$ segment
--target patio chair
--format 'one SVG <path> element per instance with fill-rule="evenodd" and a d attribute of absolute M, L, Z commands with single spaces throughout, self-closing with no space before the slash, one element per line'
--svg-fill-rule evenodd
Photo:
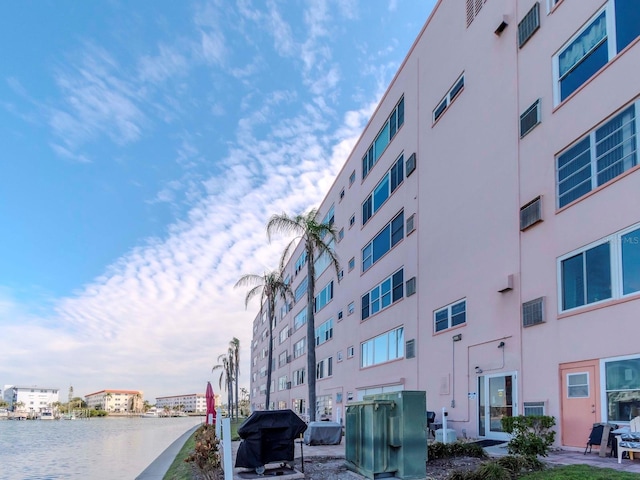
<path fill-rule="evenodd" d="M 630 432 L 627 434 L 617 435 L 617 443 L 618 463 L 621 463 L 624 452 L 628 453 L 630 459 L 634 460 L 634 453 L 640 453 L 640 416 L 631 419 L 629 427 Z"/>
<path fill-rule="evenodd" d="M 433 434 L 433 435 L 435 439 L 435 431 L 433 428 L 433 424 L 435 423 L 436 413 L 433 411 L 427 411 L 427 425 L 428 433 Z"/>
<path fill-rule="evenodd" d="M 589 453 L 591 453 L 592 447 L 594 445 L 600 446 L 602 439 L 603 432 L 604 428 L 604 424 L 594 424 L 594 425 L 590 434 L 585 448 L 584 455 L 586 455 L 588 449 Z"/>

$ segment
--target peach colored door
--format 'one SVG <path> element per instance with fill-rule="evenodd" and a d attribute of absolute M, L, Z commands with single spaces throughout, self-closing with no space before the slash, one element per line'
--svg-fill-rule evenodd
<path fill-rule="evenodd" d="M 562 390 L 562 417 L 561 421 L 562 439 L 562 445 L 578 447 L 585 447 L 590 433 L 593 426 L 598 420 L 596 396 L 596 366 L 583 364 L 578 366 L 560 366 Z"/>

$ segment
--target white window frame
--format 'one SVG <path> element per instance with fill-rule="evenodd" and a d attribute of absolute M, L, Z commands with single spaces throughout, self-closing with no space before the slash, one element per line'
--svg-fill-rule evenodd
<path fill-rule="evenodd" d="M 453 83 L 451 87 L 433 110 L 432 113 L 432 123 L 434 124 L 444 115 L 451 105 L 456 98 L 463 92 L 465 88 L 464 81 L 464 72 L 462 72 Z M 453 94 L 455 88 L 461 80 L 463 82 L 462 86 Z M 443 107 L 439 114 L 436 117 L 436 112 L 441 108 L 439 107 Z"/>
<path fill-rule="evenodd" d="M 438 309 L 433 312 L 433 332 L 436 334 L 447 331 L 453 328 L 459 327 L 467 324 L 467 302 L 466 298 L 462 298 L 458 300 Z M 457 325 L 452 325 L 452 307 L 464 302 L 465 304 L 465 321 Z M 436 328 L 436 317 L 438 313 L 443 311 L 447 309 L 447 325 L 444 329 L 438 330 Z"/>
<path fill-rule="evenodd" d="M 558 307 L 558 313 L 563 313 L 575 311 L 611 301 L 632 297 L 640 295 L 640 291 L 631 292 L 626 294 L 624 292 L 623 276 L 624 272 L 623 265 L 621 240 L 623 236 L 636 230 L 640 229 L 640 223 L 636 224 L 614 233 L 566 254 L 558 258 L 557 263 Z M 580 254 L 605 243 L 609 243 L 611 290 L 611 297 L 564 310 L 562 309 L 563 299 L 562 294 L 563 290 L 562 275 L 562 262 L 576 255 Z"/>
<path fill-rule="evenodd" d="M 400 326 L 369 339 L 360 343 L 360 350 L 361 354 L 360 363 L 360 368 L 367 368 L 404 358 L 405 352 L 404 327 Z M 383 338 L 381 337 L 386 337 L 386 358 L 376 363 L 376 352 L 375 350 L 376 340 Z M 396 356 L 392 356 L 390 345 L 391 339 L 390 337 L 393 332 L 396 344 L 395 347 L 395 352 Z M 364 353 L 365 345 L 368 349 L 372 349 L 372 362 L 364 364 L 367 361 L 368 355 Z"/>
<path fill-rule="evenodd" d="M 293 353 L 294 359 L 297 358 L 301 357 L 306 354 L 306 337 L 303 337 L 302 339 L 295 343 L 293 349 Z"/>
<path fill-rule="evenodd" d="M 582 33 L 590 27 L 595 20 L 604 11 L 606 11 L 605 15 L 606 33 L 608 56 L 608 63 L 616 56 L 617 52 L 614 1 L 610 0 L 593 15 L 589 19 L 552 57 L 553 83 L 553 89 L 554 107 L 565 101 L 560 99 L 559 57 Z M 571 67 L 572 71 L 582 60 Z M 593 77 L 589 77 L 583 84 L 588 82 Z M 582 56 L 583 59 L 587 56 Z M 573 94 L 569 94 L 569 97 Z"/>
<path fill-rule="evenodd" d="M 589 398 L 591 394 L 590 380 L 590 376 L 588 371 L 582 372 L 566 373 L 566 385 L 567 389 L 566 393 L 566 397 L 571 399 L 576 398 Z M 570 388 L 573 386 L 583 386 L 586 384 L 574 385 L 570 385 L 569 378 L 572 377 L 582 376 L 586 374 L 586 379 L 587 395 L 570 395 Z"/>
<path fill-rule="evenodd" d="M 626 360 L 633 360 L 639 358 L 638 354 L 629 355 L 614 357 L 600 359 L 600 391 L 601 417 L 605 422 L 609 422 L 607 395 L 608 390 L 607 389 L 606 366 L 608 363 Z"/>

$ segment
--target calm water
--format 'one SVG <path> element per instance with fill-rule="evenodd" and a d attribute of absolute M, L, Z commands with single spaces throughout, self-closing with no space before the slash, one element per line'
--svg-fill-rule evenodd
<path fill-rule="evenodd" d="M 123 480 L 132 480 L 175 440 L 192 427 L 203 422 L 204 417 L 146 418 L 94 418 L 89 420 L 55 421 L 0 421 L 0 480 L 48 479 L 71 479 L 94 480 L 117 478 Z"/>

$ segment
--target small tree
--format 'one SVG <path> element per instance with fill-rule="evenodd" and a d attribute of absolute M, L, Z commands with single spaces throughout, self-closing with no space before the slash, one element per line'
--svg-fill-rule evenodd
<path fill-rule="evenodd" d="M 501 418 L 502 429 L 506 432 L 512 435 L 512 437 L 507 446 L 509 454 L 514 454 L 528 456 L 547 456 L 549 450 L 555 439 L 555 431 L 550 429 L 555 425 L 555 418 L 552 416 L 519 416 Z"/>

